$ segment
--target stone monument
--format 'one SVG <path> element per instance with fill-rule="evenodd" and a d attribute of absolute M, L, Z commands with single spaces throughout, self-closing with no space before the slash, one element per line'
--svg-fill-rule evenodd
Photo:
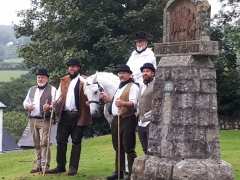
<path fill-rule="evenodd" d="M 233 180 L 234 176 L 231 164 L 221 160 L 219 142 L 216 87 L 216 72 L 209 56 L 218 55 L 218 42 L 210 41 L 210 15 L 211 7 L 207 0 L 169 0 L 164 11 L 163 42 L 156 44 L 154 49 L 156 57 L 162 57 L 158 65 L 156 72 L 156 78 L 153 93 L 153 112 L 149 132 L 148 154 L 144 156 L 135 159 L 131 179 L 134 180 Z"/>

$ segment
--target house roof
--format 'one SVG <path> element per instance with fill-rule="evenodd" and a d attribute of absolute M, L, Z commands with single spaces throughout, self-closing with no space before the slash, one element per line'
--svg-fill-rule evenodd
<path fill-rule="evenodd" d="M 20 149 L 16 142 L 13 140 L 5 129 L 4 126 L 2 130 L 3 130 L 2 140 L 0 140 L 1 141 L 0 143 L 2 143 L 2 152 L 17 150 L 21 150 Z"/>

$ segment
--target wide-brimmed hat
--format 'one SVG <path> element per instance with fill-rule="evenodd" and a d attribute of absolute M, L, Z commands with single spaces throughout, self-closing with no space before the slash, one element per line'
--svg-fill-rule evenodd
<path fill-rule="evenodd" d="M 127 72 L 131 74 L 132 74 L 132 71 L 131 71 L 129 66 L 125 64 L 121 65 L 120 65 L 117 71 L 117 73 L 122 72 Z"/>
<path fill-rule="evenodd" d="M 44 75 L 48 77 L 49 79 L 49 73 L 48 75 L 47 69 L 43 68 L 42 68 L 38 69 L 38 70 L 36 74 L 37 75 Z"/>
<path fill-rule="evenodd" d="M 66 64 L 67 66 L 74 65 L 81 67 L 80 62 L 78 59 L 74 58 L 73 59 L 69 59 L 69 60 Z"/>
<path fill-rule="evenodd" d="M 147 41 L 146 33 L 141 31 L 137 33 L 136 32 L 136 37 L 135 41 L 138 41 L 143 40 Z"/>
<path fill-rule="evenodd" d="M 155 69 L 152 63 L 145 63 L 140 69 L 141 72 L 143 72 L 143 69 L 146 68 L 150 69 L 151 70 L 154 72 L 155 72 Z"/>

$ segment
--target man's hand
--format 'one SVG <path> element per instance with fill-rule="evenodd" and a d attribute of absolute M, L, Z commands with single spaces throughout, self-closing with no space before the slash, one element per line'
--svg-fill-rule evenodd
<path fill-rule="evenodd" d="M 100 92 L 99 97 L 99 98 L 105 100 L 103 99 L 107 96 L 106 95 L 104 92 Z"/>
<path fill-rule="evenodd" d="M 123 106 L 123 101 L 120 99 L 116 99 L 115 104 L 118 108 L 119 107 Z"/>
<path fill-rule="evenodd" d="M 90 105 L 89 101 L 86 101 L 85 103 L 88 107 Z"/>
<path fill-rule="evenodd" d="M 45 112 L 51 110 L 53 108 L 48 104 L 44 104 L 43 107 L 43 111 Z"/>
<path fill-rule="evenodd" d="M 55 100 L 51 102 L 52 107 L 56 107 L 57 103 Z"/>
<path fill-rule="evenodd" d="M 34 111 L 35 107 L 34 108 L 35 104 L 26 104 L 26 108 L 31 111 Z"/>

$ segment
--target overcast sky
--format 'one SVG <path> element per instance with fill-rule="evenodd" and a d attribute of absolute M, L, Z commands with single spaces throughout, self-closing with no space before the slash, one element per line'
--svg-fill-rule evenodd
<path fill-rule="evenodd" d="M 18 23 L 19 19 L 17 16 L 16 10 L 28 9 L 30 6 L 30 0 L 0 0 L 0 25 L 12 25 L 12 22 L 17 23 Z M 220 2 L 219 4 L 218 0 L 208 0 L 209 4 L 210 3 L 212 11 L 211 16 L 215 13 L 220 9 Z"/>

